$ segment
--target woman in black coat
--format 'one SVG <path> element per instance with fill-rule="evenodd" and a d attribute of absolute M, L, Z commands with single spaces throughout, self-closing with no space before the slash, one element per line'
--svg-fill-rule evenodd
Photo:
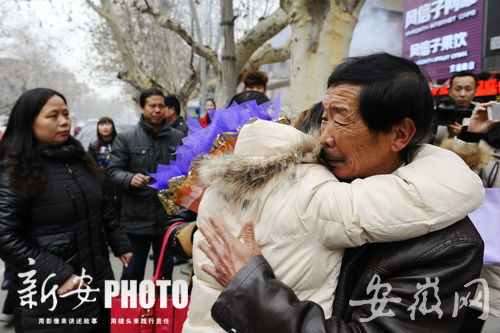
<path fill-rule="evenodd" d="M 101 117 L 97 123 L 97 140 L 89 144 L 88 149 L 88 153 L 93 157 L 99 168 L 103 170 L 108 166 L 112 150 L 112 144 L 117 135 L 116 129 L 113 120 L 108 117 Z M 118 215 L 121 208 L 121 192 L 117 186 L 107 179 L 104 179 L 102 186 L 103 194 L 108 195 L 112 198 L 112 203 Z"/>
<path fill-rule="evenodd" d="M 12 109 L 4 136 L 0 146 L 0 256 L 15 272 L 16 301 L 14 314 L 16 332 L 106 332 L 109 328 L 109 314 L 103 308 L 104 279 L 113 279 L 105 238 L 114 252 L 126 266 L 132 256 L 130 243 L 112 208 L 110 201 L 101 194 L 100 173 L 91 157 L 86 153 L 80 143 L 70 136 L 71 123 L 65 97 L 52 89 L 38 88 L 23 93 Z M 86 298 L 82 288 L 89 292 L 87 301 L 81 302 Z M 83 281 L 74 279 L 83 275 Z"/>

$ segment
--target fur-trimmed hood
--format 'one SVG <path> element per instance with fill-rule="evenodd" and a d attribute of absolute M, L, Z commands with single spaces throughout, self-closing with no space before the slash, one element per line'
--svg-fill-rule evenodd
<path fill-rule="evenodd" d="M 239 134 L 234 154 L 221 154 L 210 157 L 203 162 L 199 170 L 199 177 L 204 184 L 214 187 L 223 196 L 237 200 L 252 200 L 257 194 L 271 179 L 279 183 L 281 178 L 284 182 L 294 175 L 296 165 L 303 163 L 318 163 L 321 149 L 318 130 L 308 134 L 303 133 L 291 126 L 269 121 L 258 120 L 253 123 L 243 126 Z"/>

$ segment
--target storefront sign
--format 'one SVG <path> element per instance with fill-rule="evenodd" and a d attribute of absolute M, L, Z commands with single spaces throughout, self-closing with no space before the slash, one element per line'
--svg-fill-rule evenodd
<path fill-rule="evenodd" d="M 405 0 L 403 16 L 403 56 L 414 61 L 434 80 L 448 78 L 456 72 L 465 71 L 470 71 L 478 73 L 481 71 L 482 42 L 483 34 L 483 0 Z"/>

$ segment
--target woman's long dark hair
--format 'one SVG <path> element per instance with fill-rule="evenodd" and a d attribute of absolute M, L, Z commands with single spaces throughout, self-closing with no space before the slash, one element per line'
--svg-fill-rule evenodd
<path fill-rule="evenodd" d="M 99 124 L 108 123 L 112 124 L 112 134 L 111 132 L 112 137 L 111 141 L 112 143 L 117 135 L 117 134 L 114 122 L 111 118 L 107 117 L 103 117 L 98 120 L 97 125 L 97 139 L 96 144 L 95 146 L 96 150 L 103 145 L 105 141 L 99 131 Z"/>
<path fill-rule="evenodd" d="M 8 123 L 3 137 L 0 143 L 0 151 L 1 169 L 8 172 L 11 189 L 18 191 L 26 198 L 30 197 L 47 182 L 42 172 L 41 159 L 36 151 L 37 141 L 33 132 L 33 126 L 35 119 L 38 115 L 43 107 L 51 97 L 58 96 L 67 104 L 65 97 L 60 93 L 54 90 L 45 88 L 35 88 L 25 92 L 19 97 L 10 113 Z M 78 141 L 70 137 L 70 139 L 75 146 L 84 167 L 100 178 L 99 171 L 94 165 L 93 159 L 85 151 Z"/>

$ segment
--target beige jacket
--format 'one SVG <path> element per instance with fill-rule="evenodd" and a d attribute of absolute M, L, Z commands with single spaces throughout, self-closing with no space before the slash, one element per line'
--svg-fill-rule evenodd
<path fill-rule="evenodd" d="M 210 184 L 200 204 L 197 224 L 209 224 L 207 217 L 211 213 L 222 219 L 233 234 L 238 235 L 242 224 L 249 219 L 255 222 L 255 236 L 264 256 L 273 268 L 277 278 L 294 290 L 298 298 L 311 300 L 321 305 L 326 317 L 330 315 L 344 248 L 359 246 L 367 242 L 398 241 L 422 235 L 447 226 L 460 219 L 480 205 L 484 192 L 480 179 L 454 153 L 426 144 L 411 163 L 398 169 L 395 175 L 382 175 L 355 180 L 351 184 L 339 182 L 327 168 L 315 163 L 320 149 L 318 138 L 304 134 L 290 126 L 259 120 L 242 128 L 233 155 L 222 155 L 206 161 L 200 172 L 200 177 Z M 211 318 L 210 309 L 223 287 L 201 269 L 202 264 L 212 264 L 198 246 L 203 237 L 200 232 L 195 232 L 193 249 L 194 269 L 193 287 L 188 315 L 182 332 L 224 332 Z"/>

